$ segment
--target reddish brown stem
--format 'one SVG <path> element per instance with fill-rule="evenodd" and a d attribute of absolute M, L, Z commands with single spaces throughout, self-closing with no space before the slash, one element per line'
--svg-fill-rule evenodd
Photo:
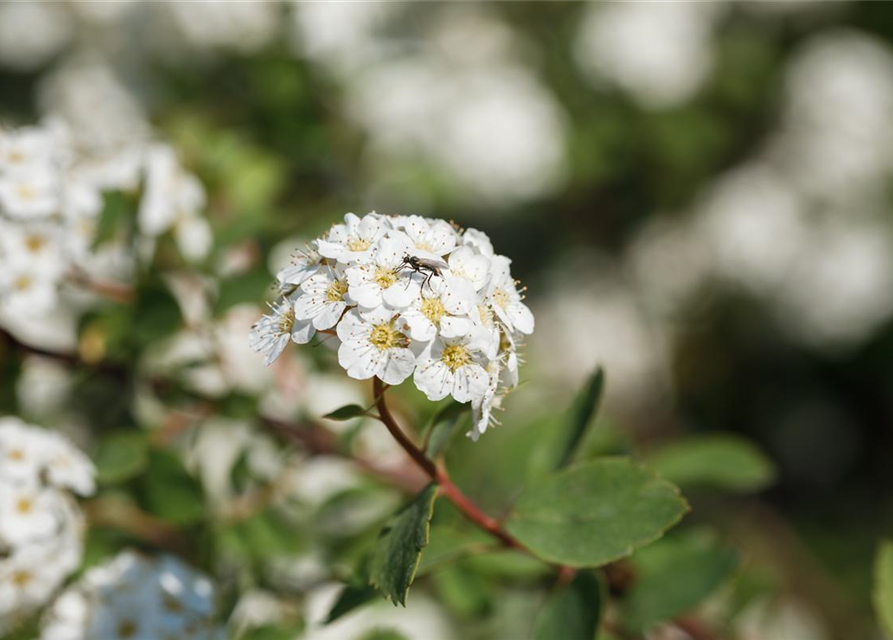
<path fill-rule="evenodd" d="M 458 488 L 450 479 L 446 470 L 438 466 L 419 449 L 400 428 L 386 403 L 384 383 L 379 378 L 373 378 L 373 392 L 379 413 L 379 418 L 395 439 L 419 467 L 434 481 L 439 485 L 440 491 L 466 518 L 488 533 L 501 541 L 506 547 L 527 551 L 523 545 L 500 526 L 499 522 L 485 513 Z"/>

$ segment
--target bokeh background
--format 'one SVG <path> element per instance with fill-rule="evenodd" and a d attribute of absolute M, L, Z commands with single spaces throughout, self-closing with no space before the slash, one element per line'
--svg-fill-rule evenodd
<path fill-rule="evenodd" d="M 491 510 L 503 505 L 521 467 L 536 465 L 537 436 L 598 364 L 607 372 L 606 398 L 590 449 L 643 455 L 693 433 L 740 433 L 758 444 L 778 468 L 774 483 L 756 496 L 730 498 L 694 491 L 691 522 L 714 527 L 741 552 L 751 596 L 738 612 L 734 632 L 746 640 L 856 640 L 877 637 L 870 607 L 871 561 L 877 541 L 893 524 L 893 216 L 893 11 L 887 3 L 785 1 L 685 3 L 519 3 L 31 2 L 0 4 L 0 121 L 8 126 L 63 120 L 83 139 L 110 146 L 134 139 L 166 139 L 205 186 L 213 249 L 191 269 L 158 253 L 159 272 L 168 270 L 187 325 L 140 354 L 141 367 L 189 366 L 186 384 L 225 405 L 178 428 L 169 439 L 201 480 L 209 505 L 234 499 L 230 468 L 242 463 L 260 478 L 275 477 L 302 504 L 299 546 L 262 559 L 237 555 L 232 566 L 263 564 L 246 617 L 269 615 L 286 601 L 312 620 L 332 599 L 328 559 L 352 545 L 350 536 L 398 504 L 397 494 L 372 486 L 343 460 L 291 451 L 251 422 L 253 413 L 316 417 L 369 393 L 346 379 L 326 349 L 294 348 L 271 370 L 247 349 L 247 328 L 262 313 L 270 282 L 293 249 L 338 221 L 344 212 L 417 213 L 484 230 L 527 286 L 538 329 L 525 346 L 524 386 L 508 400 L 501 426 L 477 444 L 458 442 L 450 457 L 458 479 Z M 3 370 L 3 408 L 45 423 L 62 424 L 91 452 L 105 433 L 128 425 L 164 435 L 162 415 L 151 399 L 100 376 L 85 378 L 50 360 L 28 356 Z M 351 638 L 385 620 L 399 620 L 409 637 L 509 637 L 525 598 L 487 588 L 492 575 L 467 569 L 420 581 L 406 611 L 381 608 L 306 635 L 315 638 Z M 78 302 L 24 324 L 5 315 L 3 326 L 34 346 L 116 354 L 105 318 Z M 389 464 L 403 461 L 377 424 L 328 425 L 362 451 Z M 421 420 L 431 412 L 416 392 L 406 389 L 399 408 L 408 419 Z"/>

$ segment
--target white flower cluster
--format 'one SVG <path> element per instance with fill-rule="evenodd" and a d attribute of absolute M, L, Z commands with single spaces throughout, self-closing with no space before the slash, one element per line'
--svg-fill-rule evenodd
<path fill-rule="evenodd" d="M 339 340 L 338 363 L 356 380 L 376 377 L 393 386 L 412 376 L 416 386 L 432 401 L 451 396 L 458 402 L 471 402 L 474 414 L 473 438 L 484 432 L 492 419 L 492 410 L 518 381 L 518 358 L 516 350 L 520 337 L 534 331 L 534 319 L 510 273 L 510 259 L 495 253 L 487 235 L 474 229 L 459 230 L 445 221 L 412 216 L 386 216 L 370 213 L 362 218 L 348 212 L 343 224 L 336 224 L 276 276 L 281 297 L 251 330 L 250 345 L 254 350 L 265 353 L 268 364 L 280 355 L 289 341 L 307 344 L 317 331 L 332 334 Z"/>
<path fill-rule="evenodd" d="M 81 561 L 83 525 L 81 514 L 71 494 L 90 495 L 94 490 L 94 467 L 85 455 L 60 434 L 28 425 L 13 417 L 0 418 L 0 636 L 15 627 L 49 599 L 66 578 L 77 569 Z"/>
<path fill-rule="evenodd" d="M 47 310 L 56 306 L 59 285 L 68 274 L 78 271 L 92 272 L 103 261 L 95 244 L 103 203 L 103 193 L 111 191 L 141 192 L 138 219 L 140 233 L 150 239 L 172 230 L 184 256 L 196 260 L 207 254 L 211 240 L 208 222 L 199 215 L 206 201 L 200 182 L 180 167 L 173 150 L 162 144 L 137 142 L 99 158 L 84 150 L 63 125 L 55 123 L 44 126 L 0 130 L 0 311 Z M 123 260 L 131 260 L 132 249 L 118 247 Z"/>
<path fill-rule="evenodd" d="M 132 551 L 124 551 L 109 562 L 88 570 L 80 580 L 57 599 L 45 617 L 41 640 L 224 640 L 224 629 L 213 622 L 214 604 L 214 587 L 208 578 L 171 555 L 149 558 Z"/>

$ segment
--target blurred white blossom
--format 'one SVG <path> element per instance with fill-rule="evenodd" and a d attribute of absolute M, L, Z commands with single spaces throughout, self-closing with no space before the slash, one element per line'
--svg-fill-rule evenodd
<path fill-rule="evenodd" d="M 62 583 L 81 563 L 84 522 L 71 492 L 85 497 L 95 491 L 93 463 L 62 434 L 29 425 L 14 417 L 2 417 L 0 421 L 0 634 L 12 629 L 49 600 Z"/>
<path fill-rule="evenodd" d="M 630 93 L 645 106 L 651 108 L 669 107 L 685 101 L 693 95 L 710 73 L 713 64 L 712 33 L 715 17 L 721 8 L 719 4 L 672 2 L 629 2 L 624 3 L 592 4 L 585 9 L 575 44 L 576 59 L 581 68 L 595 84 L 611 83 Z"/>
<path fill-rule="evenodd" d="M 45 617 L 41 640 L 142 639 L 177 638 L 181 640 L 223 640 L 226 631 L 214 621 L 214 586 L 208 578 L 173 556 L 148 557 L 132 551 L 124 551 L 110 561 L 87 571 L 82 578 L 58 598 Z"/>

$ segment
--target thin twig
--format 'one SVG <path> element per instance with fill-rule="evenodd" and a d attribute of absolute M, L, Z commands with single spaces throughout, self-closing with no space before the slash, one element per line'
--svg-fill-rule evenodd
<path fill-rule="evenodd" d="M 387 406 L 384 393 L 384 383 L 376 377 L 373 381 L 373 391 L 381 421 L 398 443 L 426 474 L 439 485 L 440 492 L 457 507 L 464 516 L 480 528 L 501 541 L 505 546 L 529 552 L 521 543 L 502 528 L 499 522 L 485 513 L 472 501 L 451 481 L 445 468 L 437 465 L 409 439 L 399 426 Z"/>

